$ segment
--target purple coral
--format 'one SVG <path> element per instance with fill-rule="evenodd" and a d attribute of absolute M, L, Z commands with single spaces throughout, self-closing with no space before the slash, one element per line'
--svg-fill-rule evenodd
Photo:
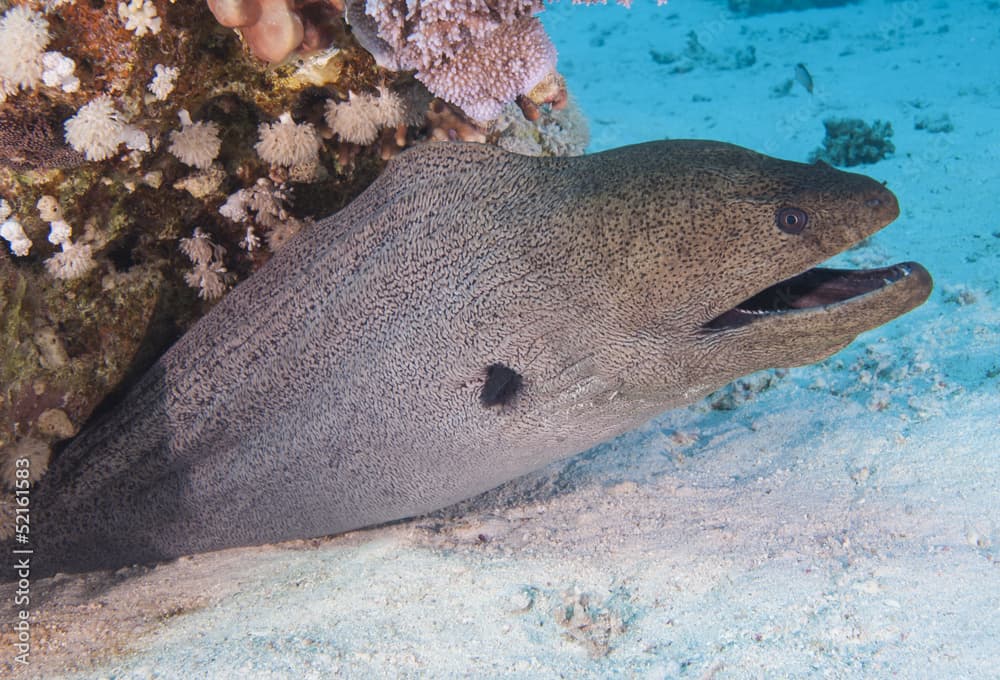
<path fill-rule="evenodd" d="M 431 92 L 460 107 L 472 118 L 483 121 L 496 119 L 505 103 L 530 91 L 555 68 L 556 51 L 539 21 L 533 16 L 543 9 L 543 0 L 457 0 L 450 2 L 418 2 L 414 0 L 349 0 L 346 9 L 347 17 L 362 45 L 374 55 L 380 66 L 394 70 L 416 69 L 416 76 Z"/>

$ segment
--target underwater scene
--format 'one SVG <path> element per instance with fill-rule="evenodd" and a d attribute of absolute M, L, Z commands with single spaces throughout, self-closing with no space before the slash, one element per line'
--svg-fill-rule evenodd
<path fill-rule="evenodd" d="M 993 0 L 635 0 L 627 4 L 529 0 L 0 0 L 0 676 L 15 678 L 995 678 L 1000 676 L 1000 255 L 1000 2 Z"/>

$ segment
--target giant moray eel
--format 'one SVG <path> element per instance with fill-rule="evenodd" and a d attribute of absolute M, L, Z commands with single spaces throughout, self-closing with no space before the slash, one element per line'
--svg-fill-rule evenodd
<path fill-rule="evenodd" d="M 899 215 L 895 196 L 877 181 L 820 163 L 809 165 L 775 159 L 736 146 L 711 141 L 659 141 L 576 158 L 531 158 L 476 144 L 429 144 L 399 155 L 373 185 L 341 212 L 296 235 L 264 268 L 234 290 L 166 353 L 116 408 L 86 429 L 63 451 L 31 496 L 32 575 L 113 567 L 211 550 L 333 534 L 433 511 L 591 447 L 757 369 L 803 365 L 832 355 L 859 335 L 923 303 L 932 288 L 929 274 L 915 262 L 864 272 L 813 267 L 886 226 Z"/>

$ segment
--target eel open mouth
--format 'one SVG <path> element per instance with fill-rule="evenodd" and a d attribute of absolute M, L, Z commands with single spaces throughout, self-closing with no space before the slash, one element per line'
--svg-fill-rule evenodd
<path fill-rule="evenodd" d="M 907 262 L 884 268 L 865 270 L 855 270 L 824 268 L 814 268 L 773 285 L 765 289 L 706 323 L 703 328 L 707 330 L 731 329 L 749 324 L 763 317 L 785 314 L 794 310 L 818 309 L 845 302 L 888 287 L 908 277 L 922 267 L 914 263 Z"/>

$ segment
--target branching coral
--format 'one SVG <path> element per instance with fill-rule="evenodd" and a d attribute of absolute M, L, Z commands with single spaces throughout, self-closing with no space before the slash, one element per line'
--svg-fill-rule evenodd
<path fill-rule="evenodd" d="M 231 221 L 247 225 L 245 237 L 241 240 L 241 246 L 250 252 L 260 247 L 260 240 L 255 231 L 255 226 L 267 229 L 267 242 L 272 251 L 278 250 L 289 238 L 301 229 L 303 223 L 287 212 L 291 201 L 291 192 L 284 185 L 276 184 L 265 178 L 260 178 L 253 187 L 240 190 L 229 196 L 225 203 L 219 208 L 219 213 Z"/>
<path fill-rule="evenodd" d="M 128 4 L 121 2 L 118 6 L 118 13 L 125 26 L 126 30 L 133 31 L 137 37 L 142 37 L 148 33 L 156 35 L 160 32 L 162 20 L 157 15 L 156 8 L 152 1 L 142 0 L 132 0 Z"/>
<path fill-rule="evenodd" d="M 159 101 L 165 101 L 174 88 L 180 72 L 178 68 L 165 66 L 161 64 L 156 64 L 154 68 L 154 76 L 147 87 L 148 91 Z"/>
<path fill-rule="evenodd" d="M 193 262 L 193 269 L 185 275 L 185 281 L 189 286 L 198 290 L 199 297 L 206 300 L 214 300 L 220 298 L 226 290 L 230 276 L 222 260 L 225 254 L 225 248 L 214 243 L 208 234 L 196 227 L 191 237 L 180 239 L 180 250 Z"/>

